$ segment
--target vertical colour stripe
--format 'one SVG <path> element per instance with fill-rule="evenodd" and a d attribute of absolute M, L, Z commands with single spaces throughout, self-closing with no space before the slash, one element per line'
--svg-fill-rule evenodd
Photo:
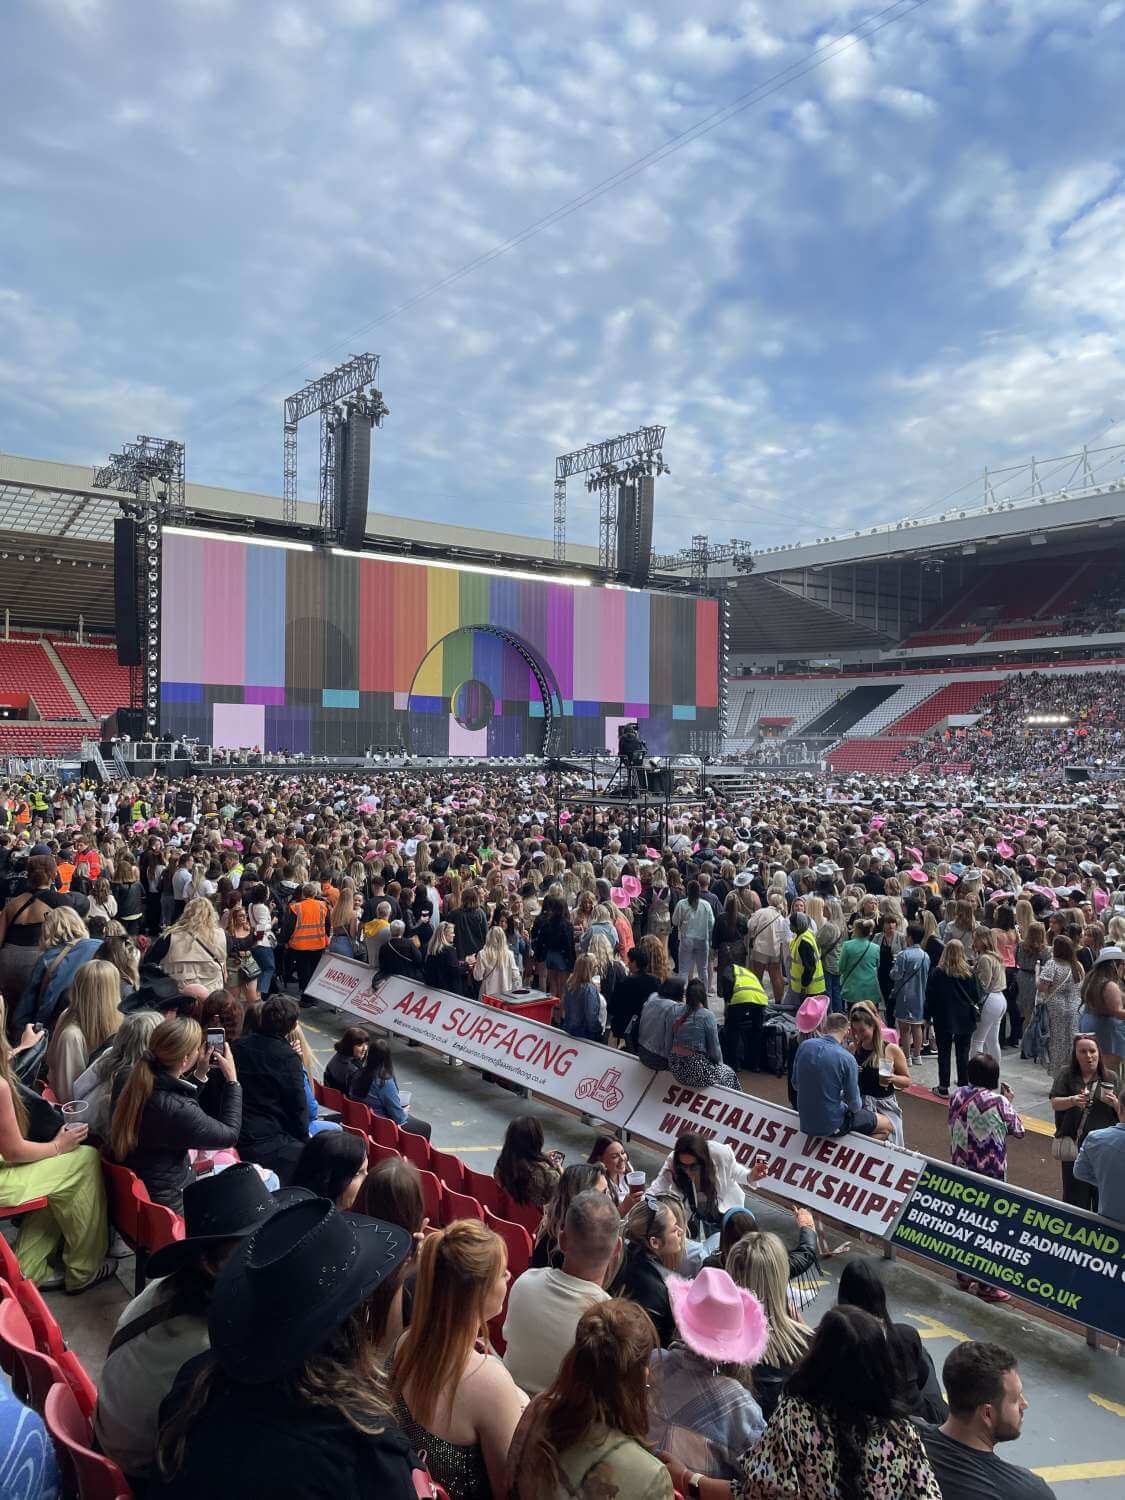
<path fill-rule="evenodd" d="M 695 703 L 700 707 L 716 708 L 718 704 L 718 633 L 719 605 L 717 600 L 701 599 L 696 602 L 695 636 L 696 650 L 695 681 Z"/>
<path fill-rule="evenodd" d="M 203 667 L 203 540 L 196 538 L 165 534 L 163 541 L 162 654 L 162 679 L 171 682 L 204 682 Z"/>
<path fill-rule="evenodd" d="M 203 681 L 216 685 L 242 685 L 245 681 L 245 574 L 246 546 L 239 543 L 208 540 L 203 543 Z"/>
<path fill-rule="evenodd" d="M 460 625 L 459 605 L 459 579 L 456 573 L 446 569 L 431 568 L 427 570 L 427 627 L 426 646 L 432 646 Z"/>
<path fill-rule="evenodd" d="M 246 562 L 246 684 L 253 686 L 285 687 L 285 572 L 288 553 L 280 548 L 248 547 Z"/>
<path fill-rule="evenodd" d="M 599 690 L 596 696 L 603 703 L 623 703 L 627 695 L 625 691 L 626 603 L 627 593 L 622 590 L 601 590 L 600 645 L 598 663 L 598 678 Z"/>
<path fill-rule="evenodd" d="M 574 697 L 574 645 L 573 641 L 575 596 L 578 591 L 563 585 L 548 585 L 546 644 L 546 660 L 553 669 L 562 698 L 567 701 Z"/>
<path fill-rule="evenodd" d="M 625 646 L 625 689 L 623 701 L 635 705 L 648 704 L 650 700 L 650 609 L 651 597 L 648 593 L 628 592 L 623 595 L 626 601 Z"/>
<path fill-rule="evenodd" d="M 573 614 L 573 654 L 572 691 L 567 695 L 575 700 L 594 701 L 600 699 L 600 660 L 604 646 L 602 627 L 603 605 L 608 591 L 590 589 L 584 590 L 581 603 L 576 605 Z"/>

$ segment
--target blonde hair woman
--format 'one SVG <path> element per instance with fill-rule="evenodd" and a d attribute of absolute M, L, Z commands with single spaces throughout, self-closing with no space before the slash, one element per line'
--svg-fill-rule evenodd
<path fill-rule="evenodd" d="M 885 1039 L 882 1022 L 876 1007 L 871 1001 L 860 1001 L 850 1007 L 848 1014 L 851 1027 L 851 1047 L 860 1071 L 860 1091 L 866 1106 L 890 1119 L 894 1143 L 905 1145 L 902 1111 L 894 1090 L 909 1088 L 911 1079 L 906 1053 L 900 1046 Z"/>
<path fill-rule="evenodd" d="M 950 939 L 945 945 L 939 963 L 931 969 L 926 992 L 926 1012 L 933 1023 L 938 1061 L 939 1082 L 933 1091 L 941 1097 L 949 1097 L 951 1048 L 956 1050 L 958 1088 L 966 1085 L 970 1043 L 981 1011 L 981 997 L 977 982 L 967 961 L 963 944 L 957 939 Z"/>
<path fill-rule="evenodd" d="M 48 1081 L 57 1098 L 64 1103 L 72 1099 L 74 1082 L 87 1067 L 91 1057 L 117 1031 L 122 1019 L 120 1010 L 121 990 L 119 970 L 112 963 L 102 960 L 90 960 L 79 969 L 72 984 L 70 1003 L 57 1022 L 47 1049 Z"/>
<path fill-rule="evenodd" d="M 0 1206 L 10 1208 L 38 1197 L 47 1197 L 48 1206 L 27 1216 L 21 1226 L 16 1252 L 23 1275 L 44 1290 L 64 1286 L 74 1293 L 103 1282 L 115 1273 L 116 1263 L 105 1259 L 108 1242 L 107 1207 L 100 1160 L 95 1150 L 84 1144 L 89 1128 L 83 1124 L 61 1129 L 47 1143 L 27 1140 L 28 1119 L 18 1083 L 12 1074 L 5 1034 L 6 1014 L 0 997 Z M 53 1276 L 49 1262 L 60 1249 L 64 1272 Z"/>
<path fill-rule="evenodd" d="M 488 1345 L 488 1324 L 503 1308 L 509 1280 L 505 1243 L 476 1220 L 460 1220 L 424 1240 L 419 1261 L 411 1323 L 393 1358 L 392 1377 L 396 1416 L 413 1451 L 425 1451 L 431 1477 L 453 1493 L 473 1496 L 502 1495 L 508 1448 L 527 1400 Z"/>
<path fill-rule="evenodd" d="M 471 962 L 471 971 L 474 978 L 479 981 L 479 993 L 481 997 L 508 993 L 517 988 L 520 982 L 517 966 L 508 943 L 506 934 L 500 926 L 489 927 L 483 947 L 474 956 Z"/>
<path fill-rule="evenodd" d="M 791 1310 L 789 1295 L 789 1261 L 785 1243 L 774 1233 L 753 1231 L 737 1242 L 727 1255 L 726 1270 L 734 1282 L 757 1297 L 767 1315 L 770 1336 L 764 1354 L 752 1371 L 754 1394 L 767 1420 L 771 1417 L 780 1397 L 786 1378 L 804 1356 L 812 1339 L 812 1331 Z"/>
<path fill-rule="evenodd" d="M 242 1120 L 242 1096 L 230 1047 L 207 1054 L 202 1026 L 190 1016 L 165 1020 L 152 1031 L 148 1048 L 133 1065 L 112 1112 L 110 1141 L 113 1158 L 139 1174 L 153 1200 L 182 1213 L 183 1189 L 193 1176 L 187 1151 L 229 1149 L 237 1144 Z M 198 1083 L 214 1068 L 220 1079 L 219 1089 L 201 1094 L 184 1076 L 194 1069 Z M 213 1117 L 198 1101 L 206 1097 L 217 1112 Z"/>
<path fill-rule="evenodd" d="M 225 986 L 226 980 L 227 938 L 221 927 L 214 906 L 207 897 L 199 896 L 189 900 L 181 916 L 165 936 L 168 945 L 156 960 L 163 971 L 182 987 L 189 983 L 203 984 L 208 993 Z M 154 956 L 164 943 L 163 938 L 155 945 Z"/>

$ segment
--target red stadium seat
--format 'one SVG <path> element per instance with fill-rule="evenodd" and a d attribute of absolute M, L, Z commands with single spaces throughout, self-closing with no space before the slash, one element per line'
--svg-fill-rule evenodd
<path fill-rule="evenodd" d="M 442 1189 L 442 1210 L 444 1223 L 448 1224 L 456 1220 L 476 1218 L 484 1223 L 484 1210 L 477 1200 L 467 1195 L 450 1189 L 443 1184 Z"/>
<path fill-rule="evenodd" d="M 373 1169 L 379 1162 L 388 1159 L 397 1159 L 400 1153 L 392 1147 L 384 1146 L 369 1138 L 368 1143 L 368 1159 L 369 1169 Z"/>
<path fill-rule="evenodd" d="M 0 1277 L 14 1285 L 24 1278 L 19 1264 L 16 1252 L 4 1236 L 0 1234 Z"/>
<path fill-rule="evenodd" d="M 533 1204 L 518 1204 L 505 1190 L 503 1192 L 501 1217 L 520 1224 L 534 1237 L 538 1230 L 542 1217 L 542 1209 Z"/>
<path fill-rule="evenodd" d="M 139 1203 L 139 1215 L 138 1238 L 145 1251 L 150 1254 L 177 1240 L 183 1239 L 185 1235 L 184 1220 L 168 1207 L 145 1200 Z"/>
<path fill-rule="evenodd" d="M 323 1084 L 319 1085 L 319 1093 L 316 1092 L 318 1086 L 314 1081 L 314 1093 L 318 1101 L 325 1108 L 343 1116 L 346 1100 L 345 1096 L 341 1091 Z"/>
<path fill-rule="evenodd" d="M 371 1114 L 370 1125 L 367 1133 L 371 1139 L 384 1146 L 391 1147 L 399 1151 L 399 1130 L 397 1125 L 394 1121 L 387 1118 Z"/>
<path fill-rule="evenodd" d="M 64 1493 L 71 1495 L 77 1494 L 80 1500 L 127 1500 L 131 1493 L 122 1471 L 107 1457 L 92 1450 L 90 1426 L 69 1386 L 59 1383 L 52 1387 L 45 1398 L 44 1418 L 54 1444 L 64 1479 Z"/>
<path fill-rule="evenodd" d="M 48 1355 L 40 1353 L 36 1347 L 34 1331 L 18 1302 L 12 1297 L 0 1303 L 0 1346 L 3 1350 L 3 1362 L 11 1377 L 12 1385 L 17 1398 L 42 1414 L 50 1386 L 64 1378 L 57 1362 Z"/>
<path fill-rule="evenodd" d="M 148 1192 L 140 1178 L 128 1168 L 109 1161 L 102 1157 L 102 1169 L 108 1200 L 110 1221 L 124 1240 L 135 1251 L 135 1295 L 143 1291 L 148 1253 L 143 1243 L 140 1221 L 141 1204 L 150 1202 Z"/>
<path fill-rule="evenodd" d="M 73 1350 L 67 1348 L 58 1362 L 65 1381 L 72 1391 L 79 1406 L 86 1418 L 92 1421 L 97 1401 L 97 1389 L 92 1379 Z"/>
<path fill-rule="evenodd" d="M 523 1226 L 497 1216 L 485 1205 L 484 1210 L 484 1223 L 504 1240 L 508 1255 L 508 1267 L 513 1281 L 530 1266 L 533 1244 L 531 1236 Z"/>
<path fill-rule="evenodd" d="M 344 1123 L 368 1135 L 372 1133 L 371 1128 L 372 1112 L 368 1106 L 360 1101 L 344 1098 L 340 1112 Z"/>
<path fill-rule="evenodd" d="M 34 1212 L 48 1205 L 48 1198 L 44 1196 L 30 1199 L 16 1205 L 0 1207 L 0 1219 L 11 1218 Z"/>
<path fill-rule="evenodd" d="M 400 1130 L 397 1144 L 399 1152 L 421 1170 L 430 1170 L 431 1150 L 428 1142 L 423 1136 L 404 1130 Z"/>
<path fill-rule="evenodd" d="M 439 1229 L 445 1221 L 443 1217 L 443 1186 L 434 1174 L 422 1169 L 419 1173 L 425 1212 L 431 1226 Z"/>
<path fill-rule="evenodd" d="M 456 1192 L 462 1191 L 465 1185 L 465 1169 L 460 1159 L 450 1153 L 431 1148 L 429 1167 L 445 1185 Z"/>
<path fill-rule="evenodd" d="M 66 1347 L 60 1328 L 37 1286 L 31 1281 L 24 1279 L 12 1285 L 12 1291 L 23 1310 L 34 1333 L 36 1346 L 39 1350 L 57 1360 L 61 1359 Z"/>
<path fill-rule="evenodd" d="M 472 1195 L 484 1207 L 492 1210 L 494 1214 L 503 1217 L 503 1211 L 505 1206 L 503 1190 L 492 1176 L 474 1170 L 466 1163 L 464 1167 L 464 1190 Z"/>

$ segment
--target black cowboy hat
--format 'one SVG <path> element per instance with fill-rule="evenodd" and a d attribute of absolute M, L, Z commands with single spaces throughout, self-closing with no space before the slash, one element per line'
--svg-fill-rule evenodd
<path fill-rule="evenodd" d="M 325 1342 L 346 1317 L 401 1265 L 412 1249 L 412 1236 L 402 1228 L 359 1214 L 341 1212 L 328 1199 L 307 1197 L 281 1208 L 244 1240 L 224 1266 L 216 1284 L 209 1315 L 210 1346 L 223 1370 L 237 1381 L 253 1384 L 276 1380 L 297 1371 Z"/>
<path fill-rule="evenodd" d="M 200 1178 L 186 1185 L 183 1195 L 186 1238 L 167 1244 L 149 1258 L 147 1273 L 150 1277 L 162 1277 L 177 1271 L 200 1250 L 220 1242 L 249 1235 L 282 1205 L 290 1201 L 293 1190 L 282 1190 L 283 1196 L 271 1194 L 253 1164 L 239 1162 L 214 1175 Z"/>
<path fill-rule="evenodd" d="M 141 984 L 134 992 L 120 1001 L 118 1008 L 122 1014 L 129 1014 L 141 1010 L 153 1010 L 161 1013 L 174 1008 L 183 1015 L 195 1002 L 194 997 L 183 993 L 175 981 L 158 970 L 146 969 L 141 972 Z"/>

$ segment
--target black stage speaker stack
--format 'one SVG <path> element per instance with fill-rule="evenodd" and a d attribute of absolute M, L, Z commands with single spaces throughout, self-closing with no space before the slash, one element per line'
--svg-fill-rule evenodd
<path fill-rule="evenodd" d="M 371 464 L 372 418 L 352 410 L 346 422 L 337 429 L 335 474 L 337 511 L 342 546 L 351 549 L 361 549 L 365 540 Z"/>
<path fill-rule="evenodd" d="M 114 583 L 115 629 L 119 665 L 132 667 L 142 665 L 137 580 L 138 554 L 136 521 L 125 516 L 114 520 Z"/>

